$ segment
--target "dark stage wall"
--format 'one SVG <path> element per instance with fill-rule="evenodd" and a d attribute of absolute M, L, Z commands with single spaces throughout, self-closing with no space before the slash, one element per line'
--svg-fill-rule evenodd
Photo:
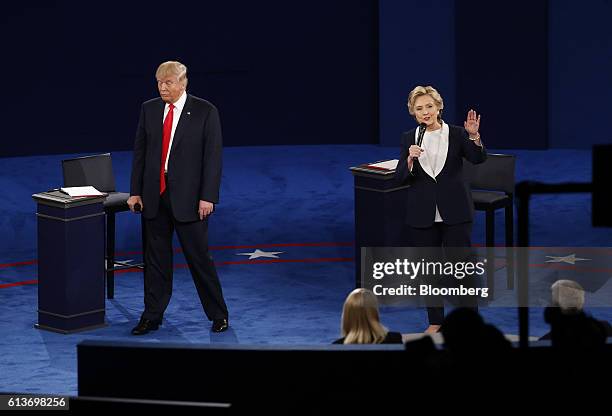
<path fill-rule="evenodd" d="M 547 2 L 522 0 L 497 4 L 482 0 L 463 1 L 434 0 L 424 3 L 380 1 L 380 109 L 381 144 L 398 145 L 401 132 L 417 125 L 408 112 L 405 104 L 409 92 L 415 85 L 433 85 L 445 99 L 443 118 L 448 123 L 462 125 L 468 110 L 472 108 L 482 114 L 481 132 L 488 147 L 495 148 L 532 148 L 539 149 L 547 147 L 547 33 Z M 517 111 L 524 106 L 526 99 L 543 117 L 530 118 L 519 135 L 511 126 L 517 124 Z"/>
<path fill-rule="evenodd" d="M 585 0 L 581 1 L 561 0 L 551 0 L 549 11 L 549 111 L 549 147 L 560 148 L 591 148 L 592 144 L 612 143 L 612 136 L 607 125 L 610 118 L 612 94 L 612 0 Z"/>
<path fill-rule="evenodd" d="M 408 93 L 416 85 L 435 85 L 445 99 L 444 119 L 448 122 L 461 125 L 469 108 L 474 108 L 483 114 L 481 130 L 486 144 L 492 148 L 544 149 L 551 148 L 591 148 L 592 144 L 612 142 L 612 137 L 606 128 L 612 91 L 612 30 L 609 22 L 612 15 L 612 2 L 608 0 L 586 0 L 578 2 L 567 0 L 518 0 L 510 2 L 492 2 L 485 0 L 434 0 L 424 3 L 388 0 L 379 2 L 380 58 L 379 79 L 380 101 L 380 143 L 397 147 L 401 132 L 415 126 L 415 122 L 407 113 L 405 104 Z"/>
<path fill-rule="evenodd" d="M 399 0 L 349 0 L 297 2 L 239 0 L 234 2 L 188 1 L 174 5 L 158 1 L 88 3 L 40 0 L 5 4 L 0 21 L 4 58 L 0 71 L 5 99 L 0 104 L 3 122 L 1 156 L 108 151 L 131 149 L 141 101 L 157 96 L 153 72 L 162 60 L 179 59 L 190 67 L 190 92 L 209 99 L 220 108 L 226 145 L 369 143 L 398 146 L 400 133 L 415 125 L 404 107 L 408 92 L 417 84 L 434 84 L 445 97 L 445 120 L 460 125 L 471 106 L 483 114 L 482 134 L 490 148 L 589 148 L 592 144 L 612 141 L 605 125 L 612 88 L 612 31 L 608 22 L 612 12 L 610 0 L 569 1 L 527 0 L 491 4 L 484 0 L 434 0 L 424 3 Z"/>
<path fill-rule="evenodd" d="M 548 26 L 548 0 L 516 0 L 501 3 L 482 0 L 456 1 L 456 54 L 457 106 L 456 120 L 462 122 L 470 108 L 478 109 L 482 114 L 481 134 L 490 148 L 541 149 L 548 148 L 548 60 L 547 46 Z"/>
<path fill-rule="evenodd" d="M 380 129 L 380 144 L 399 147 L 401 133 L 415 126 L 416 122 L 408 113 L 406 105 L 409 92 L 417 85 L 434 85 L 444 98 L 444 107 L 443 118 L 450 123 L 455 123 L 456 80 L 455 75 L 455 45 L 454 41 L 455 27 L 455 8 L 453 0 L 434 0 L 426 2 L 390 1 L 379 1 L 380 28 L 379 75 L 380 107 L 379 111 Z"/>
<path fill-rule="evenodd" d="M 220 109 L 226 145 L 376 143 L 378 127 L 376 123 L 377 101 L 377 2 L 373 0 L 312 0 L 305 2 L 266 1 L 262 2 L 238 1 L 135 2 L 111 0 L 106 2 L 32 1 L 5 5 L 0 20 L 4 57 L 0 72 L 5 100 L 0 105 L 3 120 L 1 156 L 15 155 L 118 150 L 132 149 L 140 102 L 157 95 L 154 73 L 158 64 L 167 59 L 178 59 L 189 67 L 189 92 L 211 100 Z"/>

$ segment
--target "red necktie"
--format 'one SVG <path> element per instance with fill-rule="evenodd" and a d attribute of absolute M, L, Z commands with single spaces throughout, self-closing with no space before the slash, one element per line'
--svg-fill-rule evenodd
<path fill-rule="evenodd" d="M 165 164 L 167 156 L 169 149 L 173 120 L 173 109 L 176 107 L 172 104 L 169 104 L 169 110 L 164 121 L 163 125 L 162 148 L 161 162 L 160 173 L 160 195 L 164 192 L 166 188 L 165 175 Z"/>

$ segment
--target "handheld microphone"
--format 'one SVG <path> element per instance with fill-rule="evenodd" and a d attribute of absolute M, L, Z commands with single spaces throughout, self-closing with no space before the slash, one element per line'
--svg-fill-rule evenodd
<path fill-rule="evenodd" d="M 424 134 L 426 130 L 427 125 L 425 123 L 421 123 L 419 126 L 419 131 L 417 140 L 417 144 L 420 148 L 421 147 L 423 139 Z"/>
<path fill-rule="evenodd" d="M 142 208 L 140 203 L 136 203 L 134 206 L 134 211 L 137 212 L 141 212 Z"/>

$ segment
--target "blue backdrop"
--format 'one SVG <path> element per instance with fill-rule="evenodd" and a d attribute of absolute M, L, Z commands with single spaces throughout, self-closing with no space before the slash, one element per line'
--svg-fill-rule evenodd
<path fill-rule="evenodd" d="M 587 0 L 579 2 L 564 0 L 549 1 L 545 0 L 505 2 L 438 0 L 423 3 L 388 0 L 379 2 L 380 57 L 379 61 L 380 119 L 380 144 L 398 147 L 401 132 L 413 127 L 415 123 L 407 113 L 405 104 L 408 93 L 416 85 L 435 85 L 445 98 L 445 118 L 447 122 L 461 124 L 468 109 L 475 108 L 483 114 L 481 131 L 489 147 L 513 149 L 579 148 L 590 149 L 593 144 L 611 142 L 605 125 L 612 88 L 612 32 L 609 21 L 612 11 L 612 3 L 608 0 Z"/>
<path fill-rule="evenodd" d="M 589 148 L 594 144 L 612 142 L 612 137 L 605 124 L 609 118 L 612 89 L 612 32 L 610 21 L 612 14 L 612 0 L 588 0 L 577 2 L 566 0 L 550 2 L 549 17 L 549 123 L 549 143 L 552 148 Z"/>
<path fill-rule="evenodd" d="M 455 14 L 454 0 L 434 0 L 426 2 L 381 1 L 379 5 L 380 26 L 379 71 L 379 79 L 380 103 L 379 112 L 381 144 L 399 147 L 401 133 L 415 126 L 415 121 L 408 113 L 406 105 L 408 93 L 417 85 L 434 85 L 444 98 L 444 112 L 443 117 L 447 122 L 455 123 L 456 94 L 454 29 L 455 25 L 454 12 Z"/>
<path fill-rule="evenodd" d="M 74 1 L 33 1 L 5 4 L 0 22 L 5 60 L 0 70 L 5 98 L 0 104 L 4 122 L 0 156 L 126 150 L 131 149 L 140 102 L 155 96 L 154 70 L 165 59 L 183 60 L 190 68 L 190 92 L 212 100 L 221 111 L 226 145 L 307 144 L 353 144 L 376 143 L 397 147 L 401 132 L 415 126 L 405 107 L 407 93 L 417 84 L 434 84 L 445 97 L 445 120 L 459 125 L 471 106 L 483 113 L 482 133 L 491 148 L 589 148 L 592 144 L 610 141 L 604 125 L 612 83 L 612 31 L 607 21 L 612 14 L 610 0 L 511 2 L 493 5 L 483 1 L 434 0 L 424 3 L 395 0 L 352 0 L 297 2 L 233 2 L 189 1 L 170 7 L 164 2 L 122 2 L 111 0 L 102 4 L 84 4 Z"/>
<path fill-rule="evenodd" d="M 292 2 L 275 1 L 251 2 L 246 0 L 229 2 L 189 1 L 178 3 L 110 0 L 103 3 L 86 3 L 71 1 L 10 3 L 4 8 L 0 26 L 5 58 L 0 70 L 5 98 L 0 105 L 3 116 L 3 144 L 0 156 L 132 149 L 140 102 L 156 96 L 155 69 L 163 60 L 178 59 L 189 67 L 189 92 L 210 100 L 219 107 L 226 145 L 373 143 L 377 141 L 376 113 L 377 109 L 377 10 L 375 0 L 356 0 Z"/>

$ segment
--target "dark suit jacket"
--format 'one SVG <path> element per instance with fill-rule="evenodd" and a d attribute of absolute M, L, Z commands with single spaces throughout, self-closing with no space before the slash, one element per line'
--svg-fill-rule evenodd
<path fill-rule="evenodd" d="M 402 344 L 403 342 L 401 333 L 397 332 L 390 332 L 392 331 L 388 332 L 385 338 L 381 343 L 382 344 Z M 340 339 L 335 340 L 332 344 L 344 344 L 344 338 L 340 338 Z"/>
<path fill-rule="evenodd" d="M 427 228 L 433 225 L 435 218 L 435 209 L 436 203 L 445 224 L 453 225 L 472 221 L 474 209 L 470 190 L 463 178 L 463 158 L 475 164 L 484 162 L 486 158 L 486 150 L 476 145 L 470 140 L 467 131 L 461 127 L 449 125 L 449 140 L 447 158 L 443 168 L 435 180 L 425 172 L 418 162 L 413 163 L 413 172 L 409 172 L 406 159 L 409 153 L 409 147 L 415 143 L 415 128 L 402 135 L 401 148 L 401 153 L 395 175 L 396 180 L 398 185 L 410 184 L 407 194 L 406 224 L 415 228 Z"/>
<path fill-rule="evenodd" d="M 174 216 L 176 220 L 184 222 L 199 220 L 198 209 L 200 200 L 218 203 L 222 163 L 222 136 L 219 115 L 216 107 L 207 101 L 188 94 L 173 138 L 168 165 L 168 190 Z M 145 102 L 142 107 L 135 141 L 130 194 L 142 196 L 144 206 L 143 216 L 150 220 L 157 215 L 160 198 L 160 176 L 164 103 L 159 97 Z"/>
<path fill-rule="evenodd" d="M 612 337 L 612 326 L 608 321 L 604 320 L 596 320 L 600 325 L 602 330 L 605 334 L 607 338 L 608 338 Z M 552 338 L 552 334 L 551 332 L 547 332 L 547 333 L 539 338 L 539 340 L 551 340 Z"/>

